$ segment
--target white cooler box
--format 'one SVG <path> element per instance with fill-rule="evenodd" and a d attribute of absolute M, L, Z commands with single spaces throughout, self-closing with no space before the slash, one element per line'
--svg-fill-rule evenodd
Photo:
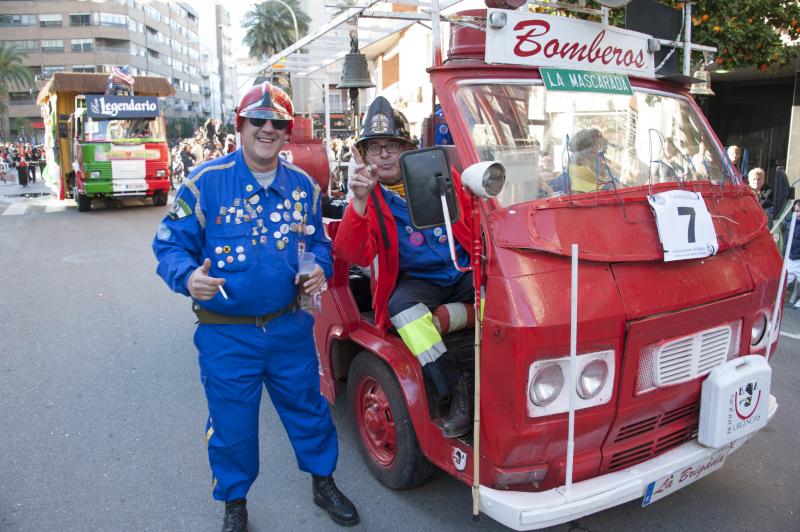
<path fill-rule="evenodd" d="M 703 445 L 715 448 L 723 447 L 731 442 L 763 428 L 767 425 L 771 378 L 771 368 L 763 356 L 755 355 L 748 355 L 731 360 L 713 370 L 702 384 L 698 441 Z"/>

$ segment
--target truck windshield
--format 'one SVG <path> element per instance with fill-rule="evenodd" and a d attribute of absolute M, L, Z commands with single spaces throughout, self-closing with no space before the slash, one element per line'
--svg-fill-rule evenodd
<path fill-rule="evenodd" d="M 461 85 L 457 92 L 457 100 L 478 155 L 481 161 L 495 160 L 504 164 L 507 174 L 506 185 L 497 199 L 502 206 L 567 194 L 578 194 L 667 182 L 707 180 L 719 184 L 737 183 L 729 163 L 717 149 L 705 125 L 685 99 L 668 93 L 635 89 L 633 95 L 548 91 L 540 83 L 505 81 Z"/>
<path fill-rule="evenodd" d="M 85 122 L 84 141 L 91 142 L 134 141 L 165 141 L 163 122 L 159 116 L 153 118 L 141 118 L 118 120 L 94 120 L 88 117 Z"/>

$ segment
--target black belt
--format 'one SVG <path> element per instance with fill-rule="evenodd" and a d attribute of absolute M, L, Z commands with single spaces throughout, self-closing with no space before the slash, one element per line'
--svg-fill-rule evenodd
<path fill-rule="evenodd" d="M 225 324 L 232 325 L 237 324 L 254 325 L 258 327 L 262 327 L 271 321 L 287 313 L 294 312 L 297 308 L 297 304 L 293 303 L 284 308 L 277 311 L 260 316 L 235 316 L 222 314 L 207 310 L 199 306 L 198 302 L 192 302 L 192 309 L 201 324 Z"/>

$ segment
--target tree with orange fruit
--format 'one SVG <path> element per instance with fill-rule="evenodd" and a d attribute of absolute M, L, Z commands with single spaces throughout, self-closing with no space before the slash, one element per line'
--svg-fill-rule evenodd
<path fill-rule="evenodd" d="M 728 70 L 751 67 L 764 71 L 789 64 L 800 54 L 798 43 L 800 39 L 800 4 L 790 0 L 699 0 L 692 3 L 692 41 L 698 44 L 716 46 L 718 50 L 715 61 L 719 67 Z M 674 2 L 675 9 L 683 8 L 680 2 Z"/>

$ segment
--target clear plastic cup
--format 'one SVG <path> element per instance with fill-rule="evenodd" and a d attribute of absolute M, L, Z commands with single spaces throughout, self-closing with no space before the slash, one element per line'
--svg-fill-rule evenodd
<path fill-rule="evenodd" d="M 316 266 L 314 253 L 308 252 L 304 252 L 299 255 L 298 264 L 298 273 L 299 277 L 298 288 L 298 298 L 300 308 L 308 312 L 313 312 L 315 309 L 314 299 L 311 294 L 305 293 L 303 286 L 305 282 L 309 279 L 310 275 L 314 270 Z"/>

